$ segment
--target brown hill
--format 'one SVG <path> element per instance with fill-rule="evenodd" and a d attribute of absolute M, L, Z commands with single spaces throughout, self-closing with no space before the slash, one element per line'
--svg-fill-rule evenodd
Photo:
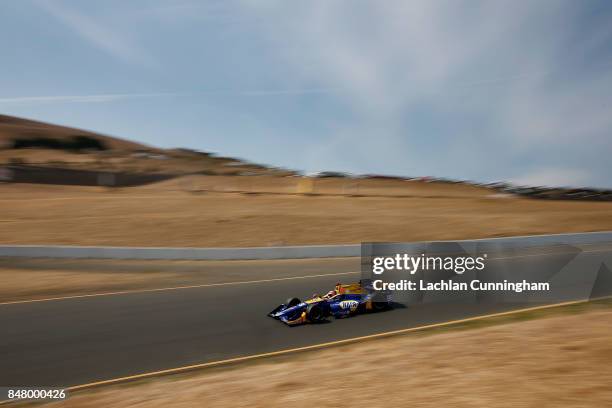
<path fill-rule="evenodd" d="M 38 146 L 44 147 L 45 140 L 54 140 L 58 142 L 56 146 L 66 146 L 70 147 L 70 143 L 76 139 L 81 138 L 86 138 L 98 142 L 98 146 L 103 150 L 150 150 L 151 148 L 146 145 L 122 139 L 104 135 L 85 130 L 62 126 L 0 114 L 0 147 L 7 148 L 15 148 L 25 147 L 29 144 L 35 148 L 38 140 Z M 49 147 L 54 146 L 50 143 Z"/>
<path fill-rule="evenodd" d="M 143 173 L 190 174 L 243 175 L 285 175 L 291 172 L 259 165 L 228 157 L 219 157 L 212 154 L 186 149 L 160 149 L 143 144 L 84 130 L 5 115 L 0 115 L 0 164 L 25 164 L 77 169 L 132 172 Z"/>

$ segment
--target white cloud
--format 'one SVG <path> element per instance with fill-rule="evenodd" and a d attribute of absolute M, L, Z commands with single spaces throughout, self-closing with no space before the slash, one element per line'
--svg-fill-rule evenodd
<path fill-rule="evenodd" d="M 299 89 L 274 89 L 214 90 L 199 92 L 184 93 L 174 92 L 142 93 L 115 93 L 83 95 L 53 95 L 31 96 L 9 97 L 0 97 L 0 106 L 7 106 L 43 104 L 72 103 L 103 103 L 114 102 L 128 99 L 145 98 L 158 98 L 178 96 L 226 95 L 253 96 L 253 97 L 266 96 L 300 95 L 329 93 L 334 91 L 333 89 L 317 88 L 307 88 Z"/>
<path fill-rule="evenodd" d="M 129 38 L 118 31 L 116 27 L 112 28 L 93 18 L 74 9 L 67 6 L 60 1 L 50 0 L 42 0 L 37 3 L 49 13 L 92 45 L 112 56 L 127 63 L 135 63 L 145 65 L 150 65 L 154 64 L 154 60 L 145 50 L 138 46 Z"/>
<path fill-rule="evenodd" d="M 378 145 L 378 163 L 384 163 L 391 172 L 407 173 L 410 167 L 420 169 L 419 173 L 474 179 L 509 178 L 529 155 L 536 165 L 561 167 L 581 150 L 581 162 L 572 159 L 574 166 L 592 167 L 599 150 L 612 149 L 609 133 L 612 127 L 611 73 L 604 69 L 606 61 L 583 59 L 612 37 L 612 30 L 586 27 L 580 16 L 580 5 L 575 2 L 552 1 L 530 2 L 430 0 L 420 1 L 324 1 L 299 5 L 281 2 L 245 1 L 246 12 L 263 19 L 264 32 L 279 57 L 294 67 L 304 81 L 340 90 L 336 93 L 356 114 L 343 125 L 335 122 L 326 142 L 314 147 L 311 155 L 321 167 L 321 150 L 326 151 L 326 157 L 372 156 L 371 137 Z M 577 171 L 555 172 L 577 181 Z M 368 170 L 363 163 L 347 170 Z M 585 183 L 595 171 L 583 171 Z M 435 156 L 423 145 L 436 145 Z M 398 147 L 406 148 L 403 154 L 397 154 Z"/>
<path fill-rule="evenodd" d="M 612 149 L 612 129 L 611 54 L 612 31 L 608 15 L 593 16 L 590 4 L 568 0 L 543 0 L 536 2 L 515 2 L 491 0 L 384 0 L 313 0 L 306 2 L 254 0 L 151 2 L 131 4 L 125 8 L 68 6 L 66 1 L 40 1 L 43 8 L 98 49 L 122 61 L 143 64 L 153 60 L 135 39 L 144 40 L 168 70 L 181 70 L 180 81 L 167 75 L 155 77 L 163 84 L 189 90 L 188 97 L 222 94 L 261 98 L 263 102 L 250 112 L 261 131 L 305 147 L 289 159 L 273 149 L 265 159 L 288 162 L 304 168 L 454 177 L 486 181 L 509 178 L 535 168 L 554 169 L 553 173 L 575 181 L 580 173 L 586 183 L 606 183 L 612 168 L 607 156 Z M 0 99 L 1 104 L 76 103 L 110 102 L 136 96 L 115 95 L 51 96 Z M 217 112 L 236 115 L 251 102 L 226 97 Z M 265 97 L 317 94 L 294 103 L 270 103 Z M 251 133 L 248 128 L 235 127 L 233 135 L 237 140 Z M 278 115 L 265 115 L 267 109 L 278 110 Z M 149 81 L 133 89 L 148 89 Z M 312 140 L 296 139 L 314 133 Z M 185 98 L 182 103 L 192 103 L 196 98 Z M 163 41 L 152 40 L 162 35 Z"/>
<path fill-rule="evenodd" d="M 30 96 L 6 98 L 0 98 L 0 106 L 43 104 L 52 103 L 100 103 L 113 102 L 126 99 L 139 98 L 148 98 L 157 97 L 176 96 L 181 95 L 174 93 L 142 93 L 138 94 L 104 94 L 82 95 L 68 95 L 46 96 Z"/>
<path fill-rule="evenodd" d="M 562 187 L 583 186 L 589 183 L 590 175 L 587 171 L 579 169 L 555 168 L 542 168 L 510 180 L 517 185 L 545 186 Z"/>

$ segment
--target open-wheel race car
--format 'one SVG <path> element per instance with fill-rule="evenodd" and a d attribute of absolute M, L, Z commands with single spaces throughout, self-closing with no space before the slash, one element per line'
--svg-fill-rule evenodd
<path fill-rule="evenodd" d="M 347 284 L 337 284 L 334 289 L 323 296 L 316 294 L 307 300 L 302 301 L 298 298 L 291 298 L 271 311 L 268 315 L 291 326 L 307 323 L 319 323 L 326 320 L 331 316 L 335 318 L 342 318 L 371 311 L 380 311 L 390 308 L 392 304 L 390 291 L 378 291 L 373 288 L 370 280 L 362 280 L 357 283 Z"/>

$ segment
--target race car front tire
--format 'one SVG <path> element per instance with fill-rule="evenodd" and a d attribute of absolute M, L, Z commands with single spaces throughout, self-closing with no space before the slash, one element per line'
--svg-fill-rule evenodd
<path fill-rule="evenodd" d="M 296 306 L 301 303 L 301 300 L 298 298 L 290 298 L 286 300 L 286 305 L 289 309 L 289 307 L 293 307 Z"/>
<path fill-rule="evenodd" d="M 309 321 L 315 323 L 323 321 L 325 318 L 325 314 L 323 309 L 320 305 L 316 304 L 312 304 L 307 307 L 306 311 L 306 315 Z"/>

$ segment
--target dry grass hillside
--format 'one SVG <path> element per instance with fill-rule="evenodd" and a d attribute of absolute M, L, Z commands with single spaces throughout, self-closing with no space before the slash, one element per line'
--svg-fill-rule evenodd
<path fill-rule="evenodd" d="M 547 201 L 502 196 L 433 183 L 407 183 L 408 196 L 351 196 L 223 192 L 224 188 L 243 188 L 229 182 L 238 182 L 239 178 L 218 182 L 213 191 L 189 190 L 192 186 L 168 185 L 113 189 L 23 184 L 0 184 L 0 244 L 52 244 L 140 246 L 252 246 L 357 243 L 364 241 L 412 241 L 445 240 L 536 234 L 612 230 L 612 204 L 604 202 Z M 244 177 L 244 183 L 253 182 L 249 188 L 264 190 L 274 188 L 273 180 Z M 329 179 L 323 187 L 315 186 L 315 191 L 333 187 Z M 289 185 L 283 187 L 287 192 L 298 187 Z M 289 181 L 295 178 L 276 178 Z"/>
<path fill-rule="evenodd" d="M 177 176 L 162 182 L 131 188 L 80 187 L 38 184 L 0 183 L 0 244 L 45 244 L 167 246 L 252 246 L 353 243 L 368 241 L 408 241 L 477 238 L 534 234 L 612 230 L 612 203 L 540 201 L 499 194 L 494 190 L 469 184 L 386 178 L 294 177 L 291 172 L 184 149 L 159 149 L 91 132 L 24 119 L 0 115 L 0 165 L 17 162 L 40 165 L 95 170 L 172 174 Z"/>

